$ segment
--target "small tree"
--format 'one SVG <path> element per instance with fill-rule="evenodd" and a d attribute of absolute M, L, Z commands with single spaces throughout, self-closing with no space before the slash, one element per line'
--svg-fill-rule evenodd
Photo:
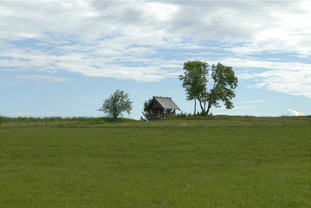
<path fill-rule="evenodd" d="M 158 112 L 152 111 L 147 109 L 148 104 L 153 100 L 151 99 L 148 100 L 144 102 L 144 106 L 141 118 L 141 120 L 147 121 L 154 120 L 158 114 Z"/>
<path fill-rule="evenodd" d="M 122 115 L 123 112 L 127 112 L 129 115 L 132 108 L 132 101 L 130 101 L 129 96 L 126 92 L 125 94 L 124 91 L 120 91 L 119 89 L 115 91 L 109 98 L 105 99 L 103 104 L 99 111 L 103 111 L 104 113 L 108 114 L 108 116 L 114 118 L 112 119 L 117 119 L 118 117 Z"/>

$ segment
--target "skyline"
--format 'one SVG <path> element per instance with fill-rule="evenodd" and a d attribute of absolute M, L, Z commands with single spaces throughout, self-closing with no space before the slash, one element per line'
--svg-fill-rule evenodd
<path fill-rule="evenodd" d="M 183 71 L 183 62 L 195 60 L 207 61 L 210 66 L 219 62 L 228 66 L 232 66 L 239 80 L 236 96 L 233 100 L 235 108 L 231 110 L 211 108 L 211 113 L 216 114 L 267 116 L 298 115 L 311 115 L 311 19 L 311 3 L 306 1 L 180 1 L 42 1 L 0 1 L 0 115 L 9 117 L 26 116 L 42 117 L 51 116 L 71 117 L 76 116 L 104 116 L 96 110 L 102 105 L 103 99 L 107 98 L 117 89 L 125 91 L 134 103 L 130 118 L 138 119 L 143 108 L 144 101 L 156 96 L 164 96 L 171 97 L 184 113 L 193 113 L 193 102 L 186 101 L 186 96 L 178 77 Z"/>

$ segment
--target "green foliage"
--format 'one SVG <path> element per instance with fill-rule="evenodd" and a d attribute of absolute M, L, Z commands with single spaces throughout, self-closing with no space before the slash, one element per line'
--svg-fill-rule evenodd
<path fill-rule="evenodd" d="M 213 121 L 210 117 L 199 117 L 206 120 L 166 120 L 159 122 L 143 122 L 137 121 L 121 123 L 105 123 L 76 128 L 72 125 L 59 127 L 42 125 L 34 127 L 0 128 L 0 207 L 50 208 L 116 207 L 168 207 L 172 208 L 205 207 L 213 208 L 220 207 L 232 208 L 237 207 L 246 208 L 279 207 L 310 208 L 311 181 L 310 172 L 310 117 L 295 117 L 267 118 L 215 116 Z"/>
<path fill-rule="evenodd" d="M 208 68 L 207 70 L 208 65 L 206 62 L 196 61 L 189 61 L 184 63 L 183 70 L 184 68 L 184 74 L 179 77 L 180 80 L 183 81 L 182 85 L 185 89 L 187 93 L 187 99 L 189 100 L 196 99 L 206 90 L 206 86 L 208 73 Z"/>
<path fill-rule="evenodd" d="M 121 116 L 123 112 L 127 112 L 129 115 L 132 108 L 132 101 L 130 101 L 129 96 L 128 94 L 123 92 L 124 91 L 116 90 L 109 98 L 105 99 L 101 109 L 98 110 L 101 111 L 102 111 L 107 114 L 114 119 L 116 119 L 120 116 Z"/>
<path fill-rule="evenodd" d="M 182 82 L 182 86 L 185 88 L 187 96 L 187 100 L 193 100 L 195 101 L 194 114 L 196 114 L 196 100 L 199 99 L 206 90 L 206 86 L 208 73 L 208 68 L 207 70 L 208 65 L 206 62 L 196 61 L 189 61 L 184 63 L 183 70 L 184 68 L 184 74 L 179 76 L 179 78 Z"/>
<path fill-rule="evenodd" d="M 154 120 L 158 117 L 157 116 L 161 114 L 161 110 L 154 110 L 148 109 L 148 104 L 154 99 L 148 99 L 148 100 L 144 102 L 144 108 L 142 113 L 141 120 L 147 121 Z"/>
<path fill-rule="evenodd" d="M 238 80 L 234 73 L 233 69 L 229 66 L 225 66 L 219 63 L 215 66 L 214 64 L 212 67 L 212 77 L 214 82 L 214 86 L 213 87 L 208 94 L 206 98 L 209 104 L 208 105 L 207 113 L 208 113 L 211 106 L 220 107 L 219 102 L 217 101 L 222 101 L 227 109 L 231 109 L 234 107 L 232 102 L 231 101 L 232 98 L 236 96 L 233 90 L 237 87 Z"/>
<path fill-rule="evenodd" d="M 184 74 L 179 77 L 182 82 L 182 86 L 185 88 L 187 96 L 187 100 L 195 100 L 194 113 L 196 115 L 196 100 L 198 100 L 200 105 L 201 111 L 201 115 L 208 115 L 211 107 L 213 106 L 220 107 L 220 101 L 222 101 L 227 109 L 230 109 L 234 107 L 231 100 L 235 97 L 234 89 L 237 87 L 238 79 L 235 74 L 231 66 L 225 66 L 220 63 L 216 65 L 212 65 L 212 72 L 209 81 L 208 76 L 208 65 L 206 62 L 196 61 L 189 61 L 184 63 Z M 206 85 L 208 81 L 213 82 L 213 87 L 209 90 L 206 89 Z"/>
<path fill-rule="evenodd" d="M 175 115 L 174 114 L 174 118 L 183 118 L 187 117 L 187 114 L 186 113 L 181 111 L 181 112 Z"/>

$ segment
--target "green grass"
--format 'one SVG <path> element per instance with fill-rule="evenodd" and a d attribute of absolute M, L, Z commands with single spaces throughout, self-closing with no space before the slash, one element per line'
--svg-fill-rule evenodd
<path fill-rule="evenodd" d="M 101 119 L 82 118 L 76 119 L 16 119 L 0 118 L 0 207 L 133 207 L 246 207 L 264 207 L 283 208 L 290 207 L 309 208 L 311 192 L 311 148 L 310 137 L 311 117 L 292 117 L 268 118 L 213 116 L 198 120 L 196 117 L 181 119 L 172 118 L 164 121 L 148 122 L 125 120 L 111 122 Z"/>

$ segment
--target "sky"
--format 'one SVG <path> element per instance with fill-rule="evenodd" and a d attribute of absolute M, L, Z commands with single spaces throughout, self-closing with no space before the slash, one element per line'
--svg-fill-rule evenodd
<path fill-rule="evenodd" d="M 25 116 L 34 117 L 48 117 L 52 116 L 71 117 L 85 116 L 90 117 L 105 116 L 98 110 L 102 104 L 115 90 L 119 89 L 129 94 L 129 98 L 133 101 L 133 109 L 130 115 L 124 114 L 124 117 L 139 119 L 145 101 L 155 96 L 171 97 L 184 113 L 193 113 L 193 101 L 187 101 L 185 92 L 178 77 L 183 73 L 183 62 L 198 60 L 206 62 L 210 65 L 220 63 L 232 67 L 239 80 L 238 86 L 235 91 L 236 97 L 232 100 L 235 108 L 230 110 L 223 107 L 210 109 L 213 114 L 265 116 L 288 116 L 311 115 L 311 1 L 246 1 L 102 1 L 81 0 L 55 1 L 0 1 L 0 115 L 11 117 Z"/>

